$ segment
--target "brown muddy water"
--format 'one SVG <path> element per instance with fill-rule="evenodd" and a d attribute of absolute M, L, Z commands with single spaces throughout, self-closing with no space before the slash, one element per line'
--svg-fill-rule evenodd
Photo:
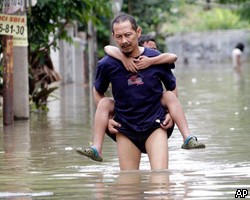
<path fill-rule="evenodd" d="M 200 150 L 181 150 L 182 139 L 178 129 L 174 129 L 174 134 L 169 140 L 169 170 L 159 171 L 150 171 L 147 156 L 143 156 L 139 171 L 125 172 L 119 172 L 115 143 L 106 136 L 103 151 L 104 163 L 97 163 L 82 157 L 75 153 L 75 149 L 80 146 L 87 146 L 91 138 L 91 123 L 94 111 L 88 89 L 79 84 L 62 85 L 57 92 L 58 100 L 49 103 L 50 111 L 46 114 L 32 113 L 29 121 L 15 121 L 15 125 L 11 127 L 1 127 L 0 142 L 0 199 L 15 200 L 28 200 L 85 199 L 89 200 L 122 199 L 131 199 L 135 200 L 146 199 L 186 199 L 191 200 L 210 199 L 233 199 L 242 197 L 250 198 L 250 155 L 249 151 L 250 117 L 250 64 L 244 66 L 242 76 L 237 75 L 232 69 L 230 65 L 202 66 L 177 66 L 175 73 L 178 79 L 179 97 L 184 109 L 192 132 L 202 141 L 206 144 L 207 148 Z"/>

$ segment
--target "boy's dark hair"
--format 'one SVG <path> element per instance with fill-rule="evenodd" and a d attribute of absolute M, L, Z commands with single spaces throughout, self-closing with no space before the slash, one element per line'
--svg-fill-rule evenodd
<path fill-rule="evenodd" d="M 111 25 L 111 29 L 113 34 L 114 32 L 113 27 L 115 23 L 119 23 L 123 22 L 128 21 L 131 23 L 132 27 L 133 30 L 137 31 L 138 27 L 137 23 L 136 22 L 136 21 L 133 16 L 130 15 L 125 13 L 122 13 L 118 15 L 112 20 Z"/>
<path fill-rule="evenodd" d="M 240 49 L 243 53 L 244 49 L 244 44 L 240 43 L 238 43 L 235 48 L 236 48 Z"/>
<path fill-rule="evenodd" d="M 139 38 L 138 40 L 139 44 L 139 46 L 144 46 L 142 45 L 146 42 L 152 41 L 156 43 L 155 39 L 150 35 L 146 34 L 142 34 Z"/>

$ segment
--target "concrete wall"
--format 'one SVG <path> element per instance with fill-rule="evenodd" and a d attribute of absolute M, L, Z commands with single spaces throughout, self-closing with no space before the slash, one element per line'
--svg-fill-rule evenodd
<path fill-rule="evenodd" d="M 178 62 L 183 63 L 211 63 L 226 62 L 230 61 L 231 57 L 231 52 L 238 42 L 241 42 L 245 44 L 244 54 L 243 55 L 245 59 L 248 59 L 250 54 L 250 30 L 216 30 L 218 31 L 206 32 L 198 32 L 181 34 L 177 34 L 173 36 L 166 38 L 166 44 L 168 48 L 168 52 L 174 53 L 178 55 Z"/>
<path fill-rule="evenodd" d="M 56 71 L 59 72 L 62 77 L 62 84 L 73 83 L 84 83 L 84 64 L 85 66 L 84 59 L 84 53 L 86 45 L 86 40 L 82 38 L 78 37 L 74 37 L 74 28 L 73 26 L 69 26 L 67 27 L 68 35 L 70 35 L 73 39 L 73 43 L 70 43 L 64 40 L 60 41 L 59 42 L 59 50 L 53 51 L 52 49 L 51 53 L 51 57 Z"/>

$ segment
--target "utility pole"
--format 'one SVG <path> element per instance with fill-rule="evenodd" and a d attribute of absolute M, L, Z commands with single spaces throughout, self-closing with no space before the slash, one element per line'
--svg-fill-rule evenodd
<path fill-rule="evenodd" d="M 2 5 L 4 16 L 1 18 L 6 20 L 2 22 L 2 29 L 0 30 L 0 34 L 4 34 L 3 38 L 4 37 L 8 37 L 8 35 L 13 35 L 13 52 L 11 56 L 12 57 L 13 65 L 12 71 L 5 71 L 8 73 L 13 73 L 4 76 L 13 76 L 13 81 L 11 87 L 6 87 L 6 93 L 13 93 L 9 94 L 12 98 L 11 102 L 11 106 L 9 106 L 9 99 L 3 98 L 4 103 L 4 107 L 8 107 L 7 110 L 12 109 L 8 112 L 12 113 L 11 118 L 20 119 L 29 119 L 29 94 L 28 71 L 28 55 L 27 48 L 28 44 L 27 37 L 27 32 L 26 9 L 26 0 L 18 0 L 20 1 L 12 0 L 2 0 L 3 5 Z M 15 122 L 8 123 L 4 121 L 4 125 L 10 125 Z"/>
<path fill-rule="evenodd" d="M 4 57 L 3 58 L 4 62 L 3 77 L 3 124 L 8 126 L 13 125 L 14 121 L 13 108 L 13 36 L 10 35 L 6 35 L 2 37 L 2 44 Z"/>
<path fill-rule="evenodd" d="M 28 65 L 29 67 L 28 60 L 28 51 L 27 46 L 16 45 L 15 47 L 14 45 L 14 55 L 13 53 L 14 59 L 14 109 L 14 115 L 15 119 L 29 119 L 30 110 L 29 105 L 29 81 L 28 76 L 29 78 L 28 69 Z M 26 12 L 22 11 L 21 10 L 18 14 L 18 15 L 27 17 L 26 16 Z"/>

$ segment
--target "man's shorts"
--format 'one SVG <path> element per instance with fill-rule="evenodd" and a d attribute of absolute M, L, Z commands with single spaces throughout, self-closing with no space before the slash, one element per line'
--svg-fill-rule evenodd
<path fill-rule="evenodd" d="M 126 129 L 121 128 L 123 127 L 119 127 L 119 132 L 123 134 L 129 139 L 130 139 L 135 146 L 143 153 L 147 153 L 146 150 L 145 145 L 146 141 L 148 138 L 156 129 L 161 128 L 160 124 L 156 122 L 153 127 L 146 131 L 142 132 L 129 131 Z M 107 135 L 115 141 L 116 141 L 116 134 L 111 134 L 107 128 L 106 133 Z M 174 129 L 175 123 L 171 128 L 167 129 L 166 133 L 167 131 L 168 138 L 171 136 Z"/>

